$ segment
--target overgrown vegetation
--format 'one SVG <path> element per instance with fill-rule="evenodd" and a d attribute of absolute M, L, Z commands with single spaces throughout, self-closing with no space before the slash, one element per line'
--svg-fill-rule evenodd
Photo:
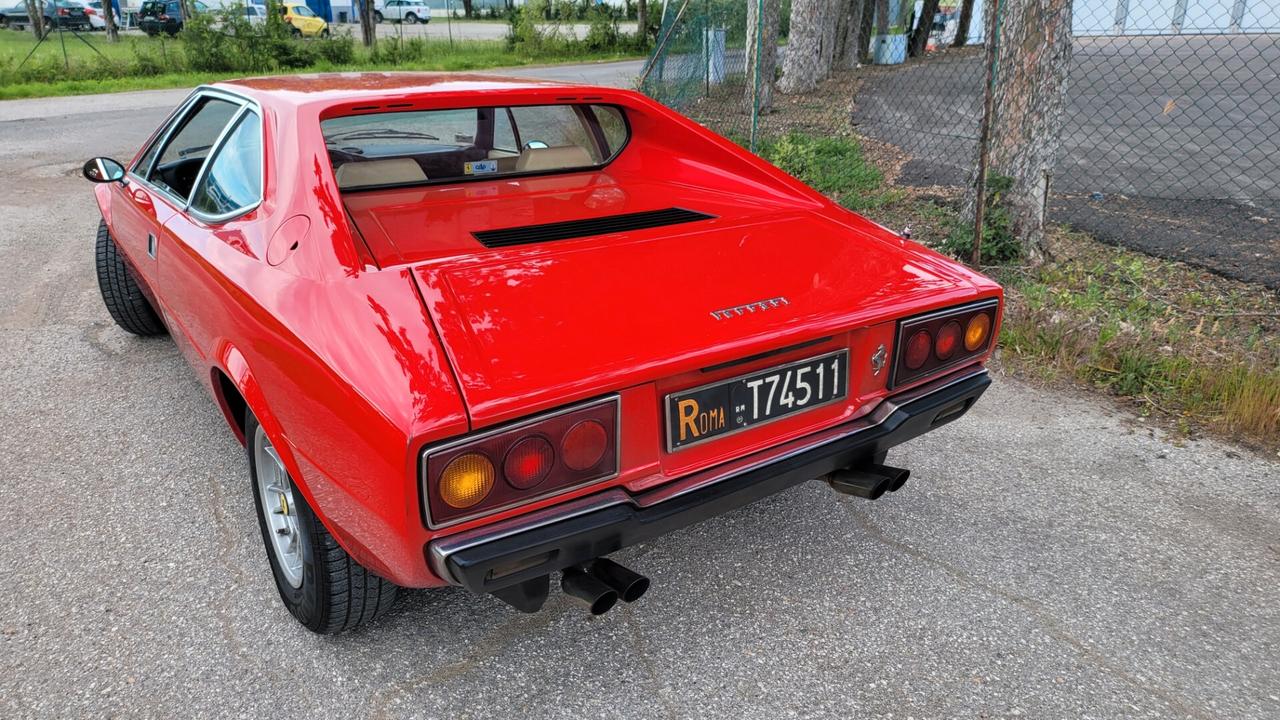
<path fill-rule="evenodd" d="M 1006 304 L 998 359 L 1005 369 L 1030 379 L 1086 384 L 1135 404 L 1140 411 L 1187 435 L 1204 429 L 1258 447 L 1280 450 L 1280 294 L 1258 286 L 1229 280 L 1200 269 L 1100 243 L 1078 233 L 1056 228 L 1049 233 L 1050 261 L 1038 267 L 1018 266 L 1019 245 L 1008 229 L 1008 218 L 1000 208 L 1005 179 L 993 178 L 985 224 L 982 268 L 1005 286 Z M 957 199 L 919 195 L 887 188 L 881 169 L 867 159 L 864 146 L 854 139 L 793 133 L 762 143 L 762 156 L 852 209 L 856 209 L 893 228 L 912 227 L 915 239 L 966 260 L 970 256 L 972 233 L 960 219 Z"/>
<path fill-rule="evenodd" d="M 1006 287 L 1008 300 L 1001 340 L 1005 364 L 1025 374 L 1050 379 L 1073 379 L 1134 401 L 1148 413 L 1169 421 L 1185 432 L 1201 427 L 1272 449 L 1280 448 L 1280 296 L 1259 286 L 1229 280 L 1203 270 L 1102 244 L 1080 234 L 1060 230 L 1050 233 L 1050 249 L 1055 259 L 1038 268 L 997 267 L 990 270 Z"/>
<path fill-rule="evenodd" d="M 799 132 L 792 132 L 777 138 L 764 140 L 760 145 L 760 155 L 782 169 L 852 210 L 865 210 L 883 205 L 894 200 L 901 193 L 885 189 L 883 173 L 865 159 L 861 146 L 855 138 L 848 136 L 819 137 Z"/>
<path fill-rule="evenodd" d="M 35 44 L 30 34 L 0 31 L 0 99 L 183 86 L 250 74 L 367 70 L 469 70 L 528 64 L 623 59 L 644 54 L 630 33 L 621 33 L 611 12 L 600 11 L 591 22 L 590 31 L 580 41 L 567 32 L 558 34 L 551 28 L 530 24 L 542 41 L 529 43 L 498 40 L 486 41 L 383 37 L 371 51 L 352 39 L 347 28 L 336 26 L 331 38 L 295 38 L 274 14 L 262 25 L 252 25 L 236 12 L 201 14 L 192 18 L 177 38 L 128 36 L 113 45 L 96 33 L 65 37 L 66 57 L 56 36 L 45 42 L 24 66 L 22 62 Z"/>
<path fill-rule="evenodd" d="M 1013 178 L 1004 175 L 992 174 L 987 177 L 987 187 L 984 205 L 982 239 L 979 249 L 980 262 L 984 265 L 1006 264 L 1019 260 L 1025 250 L 1013 232 L 1011 216 L 1005 204 L 1005 195 L 1012 186 Z M 967 260 L 972 259 L 974 231 L 970 224 L 957 222 L 940 246 L 943 251 L 955 257 Z"/>

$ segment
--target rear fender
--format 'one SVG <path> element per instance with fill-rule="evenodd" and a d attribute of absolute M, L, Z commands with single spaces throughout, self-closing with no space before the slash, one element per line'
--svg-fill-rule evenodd
<path fill-rule="evenodd" d="M 300 462 L 280 423 L 269 407 L 262 391 L 242 353 L 230 343 L 225 343 L 217 355 L 220 366 L 212 369 L 210 380 L 213 394 L 229 425 L 241 443 L 247 447 L 247 440 L 242 429 L 242 419 L 235 418 L 235 408 L 222 393 L 216 373 L 220 370 L 225 373 L 259 423 L 278 454 L 296 489 L 302 493 L 311 509 L 338 542 L 357 562 L 381 576 L 396 580 L 395 576 L 386 565 L 364 546 L 331 520 L 308 483 Z"/>

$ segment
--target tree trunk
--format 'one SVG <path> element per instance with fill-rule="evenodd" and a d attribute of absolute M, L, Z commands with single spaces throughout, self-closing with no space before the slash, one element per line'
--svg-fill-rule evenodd
<path fill-rule="evenodd" d="M 473 18 L 473 0 L 462 0 L 464 9 L 464 16 L 467 18 Z"/>
<path fill-rule="evenodd" d="M 790 32 L 783 67 L 783 73 L 778 83 L 778 91 L 788 94 L 803 93 L 813 90 L 822 78 L 822 39 L 824 31 L 823 24 L 826 14 L 823 9 L 829 5 L 828 0 L 793 0 L 790 17 Z"/>
<path fill-rule="evenodd" d="M 874 14 L 876 35 L 887 35 L 891 24 L 891 20 L 889 16 L 889 0 L 875 0 L 875 12 Z"/>
<path fill-rule="evenodd" d="M 973 12 L 974 0 L 963 0 L 956 35 L 952 43 L 952 47 L 962 47 L 967 44 Z"/>
<path fill-rule="evenodd" d="M 638 0 L 637 9 L 637 28 L 636 37 L 641 47 L 648 47 L 648 37 L 647 33 L 648 23 L 648 15 L 647 0 Z"/>
<path fill-rule="evenodd" d="M 840 27 L 845 5 L 849 3 L 849 0 L 824 0 L 822 8 L 822 23 L 820 65 L 820 78 L 828 77 L 834 67 Z"/>
<path fill-rule="evenodd" d="M 758 105 L 760 112 L 766 112 L 772 107 L 774 83 L 777 65 L 780 0 L 746 0 L 748 9 L 747 20 L 746 60 L 747 76 L 745 99 L 748 108 Z M 757 16 L 757 3 L 763 4 L 763 19 Z M 757 43 L 758 30 L 763 30 Z M 759 83 L 755 82 L 757 71 L 759 76 Z M 760 51 L 757 59 L 757 44 Z M 759 88 L 759 95 L 757 98 L 757 83 Z"/>
<path fill-rule="evenodd" d="M 1060 148 L 1072 43 L 1072 0 L 1004 0 L 999 32 L 989 140 L 988 177 L 1005 176 L 1012 180 L 1011 189 L 1004 194 L 1002 204 L 1011 216 L 1013 234 L 1022 242 L 1025 256 L 1034 263 L 1043 259 L 1044 224 L 1049 180 Z M 985 26 L 989 28 L 992 9 L 997 3 L 987 3 Z M 974 207 L 971 198 L 965 207 Z"/>
<path fill-rule="evenodd" d="M 858 62 L 868 65 L 871 61 L 870 41 L 873 32 L 876 14 L 877 0 L 863 0 L 861 21 L 859 27 Z"/>
<path fill-rule="evenodd" d="M 860 52 L 866 44 L 862 28 L 863 13 L 866 2 L 862 0 L 848 0 L 842 7 L 838 8 L 839 15 L 838 19 L 839 29 L 837 36 L 834 63 L 834 68 L 841 70 L 850 70 L 855 68 L 860 60 Z"/>
<path fill-rule="evenodd" d="M 911 57 L 919 57 L 924 55 L 929 37 L 932 31 L 933 21 L 938 9 L 941 0 L 923 0 L 922 10 L 916 25 L 911 35 L 908 46 L 908 52 Z"/>
<path fill-rule="evenodd" d="M 363 45 L 370 48 L 374 47 L 376 42 L 376 28 L 377 26 L 375 14 L 374 0 L 356 0 L 359 5 L 359 15 L 361 30 L 361 37 Z"/>
<path fill-rule="evenodd" d="M 30 28 L 36 38 L 42 38 L 45 34 L 43 10 L 43 0 L 26 0 L 25 2 L 30 22 Z"/>
<path fill-rule="evenodd" d="M 113 43 L 118 41 L 118 34 L 117 21 L 112 4 L 112 0 L 103 0 L 102 5 L 102 10 L 105 26 L 104 30 L 108 41 Z"/>

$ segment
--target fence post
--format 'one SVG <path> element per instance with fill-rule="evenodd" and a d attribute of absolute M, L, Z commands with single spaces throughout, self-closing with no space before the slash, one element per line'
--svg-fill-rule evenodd
<path fill-rule="evenodd" d="M 985 31 L 986 36 L 984 108 L 980 128 L 978 155 L 978 164 L 975 181 L 974 231 L 971 264 L 975 267 L 980 266 L 980 255 L 983 236 L 985 203 L 985 186 L 989 151 L 991 120 L 994 110 L 993 98 L 997 72 L 998 51 L 997 46 L 1000 28 L 1000 14 L 1004 0 L 997 0 L 991 12 L 991 18 Z"/>
<path fill-rule="evenodd" d="M 754 90 L 752 94 L 751 120 L 750 129 L 749 148 L 752 153 L 756 153 L 761 86 L 761 77 L 760 68 L 763 49 L 764 9 L 764 0 L 754 0 L 756 4 L 756 17 L 757 21 L 756 36 L 755 61 L 752 69 Z"/>

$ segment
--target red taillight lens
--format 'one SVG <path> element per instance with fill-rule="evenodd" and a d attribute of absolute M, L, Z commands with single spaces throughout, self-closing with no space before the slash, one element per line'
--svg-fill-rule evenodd
<path fill-rule="evenodd" d="M 572 469 L 580 471 L 588 470 L 596 466 L 602 459 L 607 449 L 608 439 L 603 425 L 593 420 L 588 420 L 579 423 L 569 430 L 562 442 L 562 449 L 565 464 Z"/>
<path fill-rule="evenodd" d="M 164 22 L 170 20 L 169 16 L 168 16 L 164 14 L 158 16 L 158 20 Z"/>
<path fill-rule="evenodd" d="M 960 340 L 961 330 L 959 323 L 955 321 L 948 321 L 940 328 L 934 344 L 934 354 L 941 361 L 949 360 L 954 354 Z"/>
<path fill-rule="evenodd" d="M 926 330 L 921 330 L 914 333 L 908 341 L 904 357 L 904 363 L 908 369 L 916 370 L 922 367 L 929 357 L 933 344 L 931 334 Z"/>
<path fill-rule="evenodd" d="M 61 16 L 67 16 L 70 14 L 68 9 L 64 8 L 59 8 L 57 13 Z"/>
<path fill-rule="evenodd" d="M 900 321 L 898 326 L 894 368 L 889 384 L 891 389 L 975 360 L 990 349 L 999 306 L 997 299 L 991 299 L 934 312 Z"/>
<path fill-rule="evenodd" d="M 518 489 L 528 489 L 537 485 L 548 475 L 554 462 L 554 452 L 549 442 L 545 438 L 534 436 L 517 442 L 508 453 L 504 462 L 503 469 L 506 481 Z"/>
<path fill-rule="evenodd" d="M 616 476 L 619 468 L 617 441 L 618 427 L 618 399 L 610 398 L 543 415 L 497 431 L 482 432 L 473 437 L 424 451 L 421 473 L 424 519 L 430 528 L 439 528 Z"/>

